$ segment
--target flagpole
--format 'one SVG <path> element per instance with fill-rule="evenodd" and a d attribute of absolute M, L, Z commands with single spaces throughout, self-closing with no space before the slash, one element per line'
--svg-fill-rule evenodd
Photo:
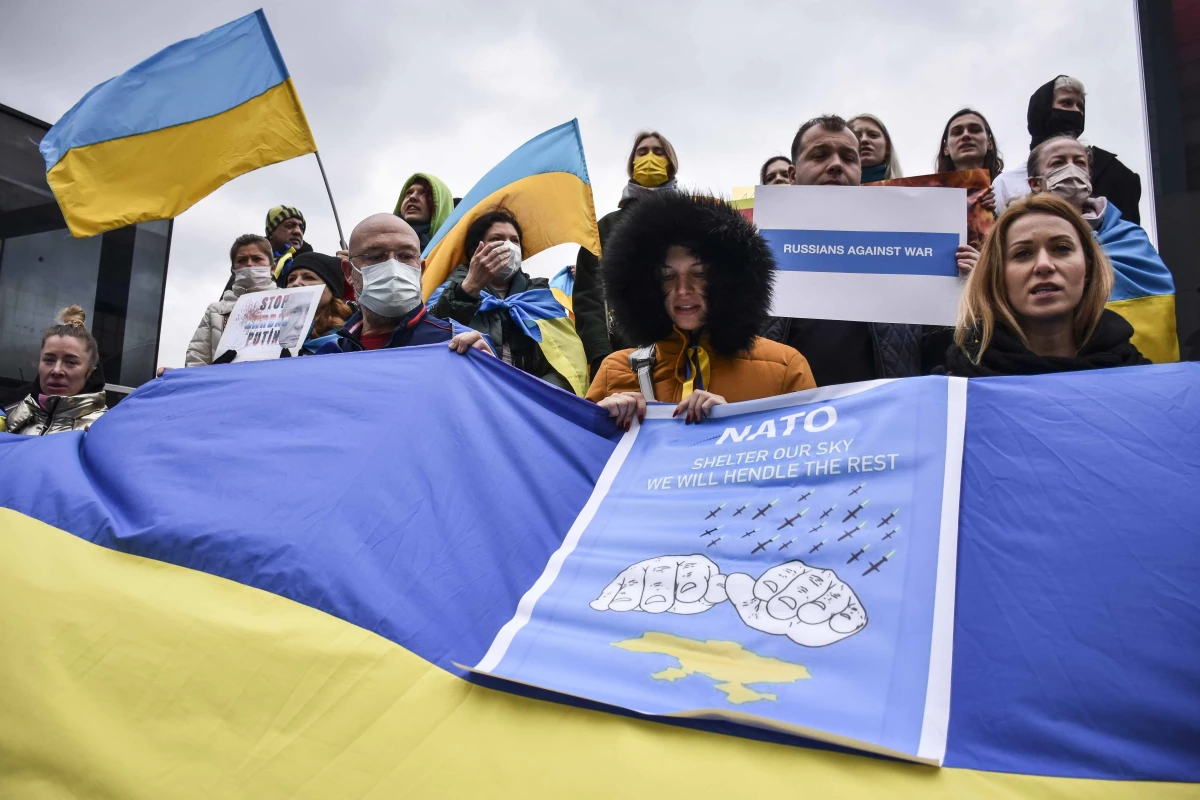
<path fill-rule="evenodd" d="M 325 170 L 318 151 L 314 151 L 322 177 L 330 202 L 339 236 L 340 247 L 343 251 L 347 250 L 347 244 L 343 234 L 337 209 L 334 201 Z"/>

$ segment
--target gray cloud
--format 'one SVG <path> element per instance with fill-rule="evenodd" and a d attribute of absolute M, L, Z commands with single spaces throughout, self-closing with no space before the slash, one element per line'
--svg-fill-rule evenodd
<path fill-rule="evenodd" d="M 751 184 L 766 156 L 787 151 L 798 124 L 819 113 L 875 113 L 889 125 L 907 175 L 930 172 L 942 128 L 950 113 L 967 104 L 988 116 L 1007 161 L 1017 163 L 1026 155 L 1025 107 L 1031 91 L 1060 72 L 1081 78 L 1088 90 L 1088 140 L 1115 152 L 1147 181 L 1135 13 L 1129 0 L 1095 0 L 1085 6 L 1065 0 L 1021 0 L 999 4 L 944 2 L 761 3 L 563 2 L 320 3 L 293 0 L 265 7 L 322 152 L 346 231 L 367 214 L 392 209 L 402 180 L 418 169 L 438 174 L 460 196 L 495 163 L 536 133 L 574 117 L 579 117 L 599 214 L 615 208 L 632 134 L 642 128 L 660 128 L 677 146 L 685 185 L 727 193 L 736 185 Z M 246 3 L 165 4 L 145 2 L 75 3 L 18 2 L 0 33 L 0 101 L 52 122 L 93 86 L 168 45 L 254 10 Z M 159 363 L 178 366 L 196 322 L 226 280 L 228 245 L 237 234 L 261 230 L 267 208 L 281 202 L 299 206 L 308 218 L 309 239 L 317 249 L 332 252 L 338 240 L 315 161 L 311 156 L 256 171 L 227 185 L 176 219 Z M 574 247 L 563 246 L 530 260 L 532 270 L 547 275 L 573 259 Z"/>

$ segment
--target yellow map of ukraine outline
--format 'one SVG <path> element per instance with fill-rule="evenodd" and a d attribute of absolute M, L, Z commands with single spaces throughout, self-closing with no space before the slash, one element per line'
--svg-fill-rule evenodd
<path fill-rule="evenodd" d="M 648 631 L 640 637 L 610 644 L 615 647 L 634 652 L 661 654 L 677 659 L 679 665 L 651 674 L 655 680 L 673 681 L 698 673 L 718 681 L 715 688 L 725 694 L 730 703 L 739 704 L 763 700 L 777 701 L 776 694 L 752 690 L 747 684 L 776 683 L 791 683 L 812 678 L 805 666 L 770 657 L 761 656 L 746 649 L 738 642 L 715 640 L 695 640 L 660 632 Z"/>

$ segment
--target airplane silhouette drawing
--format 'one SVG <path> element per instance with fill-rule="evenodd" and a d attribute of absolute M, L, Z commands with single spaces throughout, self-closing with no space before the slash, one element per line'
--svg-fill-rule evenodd
<path fill-rule="evenodd" d="M 706 547 L 711 547 L 717 543 L 717 542 L 721 541 L 723 537 L 716 537 L 716 538 L 710 541 Z"/>
<path fill-rule="evenodd" d="M 869 544 L 867 544 L 851 555 L 847 562 L 848 564 L 857 561 L 869 548 Z"/>
<path fill-rule="evenodd" d="M 894 517 L 898 513 L 899 509 L 895 509 L 895 510 L 882 519 L 877 527 L 882 527 L 890 523 L 890 522 Z"/>
<path fill-rule="evenodd" d="M 743 534 L 740 538 L 746 538 L 750 536 L 759 530 L 759 528 L 755 528 Z"/>
<path fill-rule="evenodd" d="M 810 554 L 815 553 L 827 542 L 827 539 L 823 539 L 822 541 L 817 543 L 808 551 Z"/>
<path fill-rule="evenodd" d="M 815 532 L 824 527 L 826 524 L 825 522 L 821 522 L 821 523 L 810 529 L 809 533 Z"/>
<path fill-rule="evenodd" d="M 841 536 L 837 539 L 840 541 L 851 537 L 856 533 L 866 527 L 866 523 L 861 523 L 857 526 L 847 531 Z"/>
<path fill-rule="evenodd" d="M 869 568 L 862 574 L 865 576 L 873 572 L 879 571 L 880 567 L 889 560 L 896 551 L 892 550 L 884 556 L 877 562 L 870 563 Z"/>
<path fill-rule="evenodd" d="M 736 510 L 733 515 L 735 517 L 741 514 L 747 507 L 748 509 L 748 504 L 744 505 Z"/>
<path fill-rule="evenodd" d="M 870 500 L 864 500 L 854 509 L 850 511 L 842 521 L 845 522 L 855 517 L 859 511 L 863 510 L 868 504 Z"/>
<path fill-rule="evenodd" d="M 723 503 L 715 509 L 709 512 L 705 519 L 711 519 L 724 508 L 726 504 Z"/>
<path fill-rule="evenodd" d="M 785 517 L 785 522 L 776 529 L 781 530 L 785 527 L 792 527 L 796 521 L 803 517 L 807 512 L 808 509 L 805 509 L 794 516 L 789 518 Z"/>
<path fill-rule="evenodd" d="M 757 513 L 752 517 L 752 520 L 764 515 L 768 511 L 778 502 L 778 499 L 772 501 L 766 506 L 762 508 L 758 509 Z"/>
<path fill-rule="evenodd" d="M 766 548 L 769 544 L 773 542 L 779 538 L 777 535 L 763 542 L 759 543 L 751 552 L 752 555 Z"/>
<path fill-rule="evenodd" d="M 782 550 L 786 549 L 797 540 L 794 536 L 793 538 L 781 545 L 778 549 L 782 551 Z"/>
<path fill-rule="evenodd" d="M 836 502 L 834 505 L 827 509 L 823 512 L 819 519 L 824 519 L 836 509 L 837 505 Z"/>
<path fill-rule="evenodd" d="M 700 534 L 701 537 L 710 535 L 715 532 L 720 530 L 724 526 L 717 526 L 717 527 L 707 530 L 704 533 Z"/>
<path fill-rule="evenodd" d="M 812 492 L 811 490 L 806 492 L 799 498 L 798 502 L 803 502 L 811 496 Z"/>
<path fill-rule="evenodd" d="M 860 492 L 865 486 L 865 482 L 861 483 L 850 492 L 848 496 L 853 496 Z"/>
<path fill-rule="evenodd" d="M 900 530 L 900 526 L 898 526 L 885 534 L 882 538 L 884 540 L 891 538 L 896 532 Z"/>

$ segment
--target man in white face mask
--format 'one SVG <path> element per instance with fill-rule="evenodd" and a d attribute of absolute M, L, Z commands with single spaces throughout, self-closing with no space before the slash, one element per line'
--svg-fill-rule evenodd
<path fill-rule="evenodd" d="M 208 365 L 212 363 L 226 323 L 238 299 L 244 294 L 277 288 L 273 277 L 273 256 L 271 244 L 267 238 L 253 234 L 244 234 L 236 239 L 230 251 L 232 279 L 230 286 L 224 293 L 220 301 L 210 304 L 188 347 L 184 366 Z"/>
<path fill-rule="evenodd" d="M 404 220 L 391 214 L 380 213 L 369 217 L 358 224 L 351 233 L 348 258 L 342 258 L 342 270 L 355 289 L 359 309 L 336 334 L 336 338 L 321 347 L 317 353 L 352 352 L 445 342 L 457 352 L 464 353 L 471 347 L 490 352 L 485 339 L 480 333 L 428 314 L 422 301 L 421 280 L 424 266 L 417 234 Z"/>

